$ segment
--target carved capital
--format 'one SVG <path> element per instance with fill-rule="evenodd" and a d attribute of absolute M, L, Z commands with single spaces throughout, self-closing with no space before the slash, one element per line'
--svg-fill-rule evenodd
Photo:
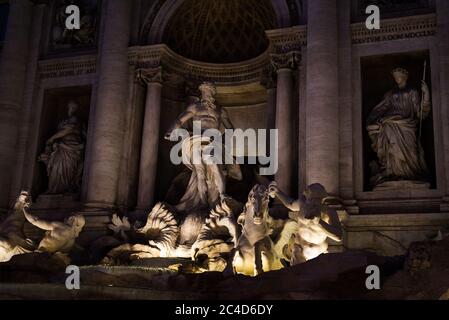
<path fill-rule="evenodd" d="M 162 70 L 162 66 L 157 68 L 151 69 L 137 69 L 136 72 L 136 81 L 142 84 L 143 85 L 147 85 L 151 83 L 158 83 L 162 84 L 163 80 Z"/>
<path fill-rule="evenodd" d="M 291 52 L 279 54 L 270 54 L 271 58 L 271 64 L 274 70 L 277 71 L 283 69 L 289 69 L 294 70 L 298 68 L 300 61 L 300 53 L 297 51 L 291 51 Z"/>

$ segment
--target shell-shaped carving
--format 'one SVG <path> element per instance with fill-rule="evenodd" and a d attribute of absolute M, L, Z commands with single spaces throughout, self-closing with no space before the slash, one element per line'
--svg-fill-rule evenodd
<path fill-rule="evenodd" d="M 215 256 L 223 252 L 228 252 L 236 245 L 238 234 L 237 227 L 232 210 L 224 201 L 213 209 L 212 209 L 209 216 L 206 220 L 196 241 L 192 248 L 192 254 L 195 255 L 199 253 L 207 254 L 210 257 Z"/>
<path fill-rule="evenodd" d="M 169 255 L 176 247 L 176 242 L 179 234 L 179 230 L 177 222 L 173 214 L 161 203 L 157 203 L 148 216 L 147 221 L 145 226 L 137 230 L 138 233 L 144 234 L 150 245 L 155 246 L 161 250 L 161 257 Z"/>
<path fill-rule="evenodd" d="M 227 205 L 226 201 L 222 201 L 224 202 L 219 203 L 215 208 L 211 210 L 210 214 L 209 219 L 213 217 L 222 217 L 220 218 L 228 217 L 232 217 L 233 213 L 231 208 Z"/>
<path fill-rule="evenodd" d="M 114 232 L 114 235 L 119 236 L 124 240 L 127 241 L 128 237 L 125 233 L 131 230 L 131 225 L 127 217 L 120 218 L 116 213 L 114 213 L 111 218 L 111 222 L 108 226 L 108 228 Z"/>

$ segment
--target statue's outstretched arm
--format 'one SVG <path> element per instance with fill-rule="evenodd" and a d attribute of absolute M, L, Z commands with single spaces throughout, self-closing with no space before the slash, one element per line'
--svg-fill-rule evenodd
<path fill-rule="evenodd" d="M 35 216 L 30 214 L 24 210 L 24 214 L 27 221 L 36 227 L 43 230 L 50 231 L 54 229 L 54 224 L 51 222 L 47 222 L 49 221 L 42 220 Z"/>
<path fill-rule="evenodd" d="M 271 197 L 277 197 L 282 203 L 285 207 L 292 211 L 299 212 L 300 210 L 300 202 L 303 200 L 301 199 L 296 200 L 290 197 L 280 190 L 277 185 L 276 182 L 272 182 L 269 186 L 269 192 Z"/>
<path fill-rule="evenodd" d="M 300 200 L 296 200 L 290 197 L 281 191 L 280 190 L 277 194 L 277 198 L 282 202 L 284 206 L 288 208 L 290 210 L 295 212 L 299 212 L 300 210 Z"/>
<path fill-rule="evenodd" d="M 168 138 L 169 138 L 172 132 L 173 131 L 180 128 L 183 125 L 195 115 L 194 108 L 194 106 L 190 106 L 182 113 L 178 117 L 171 127 L 169 129 L 167 132 L 165 137 Z"/>

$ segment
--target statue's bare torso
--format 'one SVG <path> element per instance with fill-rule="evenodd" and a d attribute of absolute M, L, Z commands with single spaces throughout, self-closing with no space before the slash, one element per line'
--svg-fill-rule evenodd
<path fill-rule="evenodd" d="M 298 231 L 295 238 L 295 244 L 293 252 L 293 259 L 292 264 L 296 264 L 302 262 L 315 258 L 321 254 L 327 252 L 328 246 L 327 240 L 328 236 L 323 230 L 322 226 L 319 223 L 319 219 L 306 219 L 301 213 L 297 220 L 298 224 Z M 325 210 L 321 215 L 320 221 L 321 220 L 329 224 L 331 220 Z"/>
<path fill-rule="evenodd" d="M 326 253 L 328 248 L 328 238 L 338 242 L 342 241 L 342 227 L 337 212 L 333 209 L 324 204 L 324 200 L 327 195 L 325 188 L 319 184 L 313 184 L 308 186 L 301 197 L 296 200 L 289 197 L 278 188 L 276 183 L 272 183 L 269 188 L 271 196 L 276 197 L 292 212 L 291 219 L 297 221 L 298 227 L 295 236 L 295 241 L 292 254 L 291 264 L 294 265 L 316 258 L 321 254 Z"/>
<path fill-rule="evenodd" d="M 178 129 L 189 121 L 191 121 L 194 123 L 200 123 L 201 127 L 201 133 L 209 129 L 213 129 L 220 130 L 222 125 L 226 128 L 234 128 L 225 109 L 218 106 L 211 102 L 207 101 L 200 101 L 200 102 L 189 105 L 183 113 L 179 116 L 177 120 L 167 133 L 166 137 L 169 138 L 169 134 L 174 130 Z"/>
<path fill-rule="evenodd" d="M 183 153 L 184 159 L 187 159 L 186 164 L 193 172 L 189 186 L 177 207 L 180 212 L 207 212 L 227 197 L 225 193 L 226 182 L 225 177 L 228 173 L 225 166 L 218 163 L 209 163 L 207 160 L 209 156 L 203 157 L 203 147 L 215 141 L 210 136 L 202 137 L 205 130 L 215 130 L 219 131 L 222 126 L 227 129 L 234 129 L 225 109 L 216 105 L 214 97 L 216 93 L 216 89 L 211 83 L 203 83 L 199 88 L 202 94 L 201 98 L 198 102 L 188 105 L 184 112 L 180 115 L 166 133 L 165 139 L 171 140 L 172 134 L 177 137 L 176 131 L 187 125 L 193 124 L 193 133 L 190 133 L 191 137 L 183 142 Z M 201 226 L 201 220 L 194 224 L 198 226 L 197 231 Z"/>
<path fill-rule="evenodd" d="M 201 102 L 193 105 L 189 108 L 193 115 L 191 120 L 195 122 L 200 122 L 202 130 L 215 129 L 219 130 L 222 122 L 222 114 L 223 112 L 221 108 L 217 106 L 211 106 L 206 103 L 201 103 Z"/>

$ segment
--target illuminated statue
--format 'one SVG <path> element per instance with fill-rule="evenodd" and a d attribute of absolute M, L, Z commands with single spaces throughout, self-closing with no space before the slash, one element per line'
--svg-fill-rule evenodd
<path fill-rule="evenodd" d="M 121 219 L 114 215 L 110 227 L 125 243 L 111 250 L 102 262 L 106 264 L 113 264 L 146 258 L 167 257 L 185 258 L 195 261 L 201 258 L 207 261 L 205 271 L 223 271 L 227 264 L 227 259 L 223 257 L 235 247 L 237 235 L 237 225 L 233 218 L 232 211 L 225 203 L 218 205 L 204 222 L 200 220 L 191 220 L 187 223 L 179 224 L 173 213 L 162 203 L 157 203 L 149 214 L 144 227 L 131 226 L 128 222 L 126 217 Z M 182 228 L 200 231 L 193 231 L 198 234 L 193 244 L 181 243 L 180 238 Z"/>
<path fill-rule="evenodd" d="M 226 198 L 225 191 L 225 176 L 227 175 L 241 181 L 242 176 L 240 168 L 237 164 L 225 165 L 208 163 L 203 153 L 204 151 L 212 142 L 210 138 L 199 135 L 193 135 L 184 141 L 182 149 L 183 155 L 183 159 L 187 161 L 186 165 L 192 172 L 192 174 L 185 194 L 176 208 L 179 211 L 190 213 L 204 211 L 208 212 Z M 199 102 L 195 102 L 189 105 L 185 111 L 181 114 L 164 137 L 169 141 L 173 131 L 179 129 L 190 121 L 201 125 L 201 134 L 208 129 L 214 129 L 219 130 L 222 124 L 227 129 L 232 129 L 233 127 L 226 110 L 216 105 L 215 100 L 216 89 L 213 84 L 206 82 L 199 86 L 201 93 L 201 98 Z M 196 163 L 195 159 L 200 159 L 199 163 Z"/>
<path fill-rule="evenodd" d="M 222 204 L 217 206 L 210 214 L 200 231 L 199 235 L 195 243 L 193 244 L 191 252 L 193 260 L 199 260 L 203 257 L 207 257 L 207 271 L 224 271 L 227 266 L 230 256 L 237 243 L 240 232 L 238 225 L 233 216 L 233 212 L 224 201 Z"/>
<path fill-rule="evenodd" d="M 274 243 L 271 237 L 272 231 L 272 219 L 269 215 L 269 210 L 268 206 L 269 200 L 269 193 L 267 187 L 260 185 L 256 185 L 251 191 L 248 197 L 248 201 L 245 206 L 243 213 L 238 217 L 238 222 L 242 227 L 242 233 L 238 240 L 235 253 L 232 264 L 235 273 L 251 276 L 256 276 L 264 272 L 284 268 L 280 260 L 284 257 L 282 253 L 282 249 L 288 242 L 289 238 L 282 234 L 292 234 L 292 228 L 296 226 L 291 223 L 285 224 L 281 233 L 281 237 Z"/>
<path fill-rule="evenodd" d="M 49 179 L 47 194 L 54 194 L 75 193 L 79 191 L 83 166 L 85 143 L 85 130 L 83 125 L 75 115 L 79 105 L 72 101 L 68 103 L 68 117 L 59 123 L 57 133 L 47 140 L 45 152 L 38 159 L 47 165 L 47 171 Z"/>
<path fill-rule="evenodd" d="M 64 222 L 54 221 L 45 221 L 25 211 L 24 214 L 29 223 L 42 230 L 46 231 L 45 235 L 39 244 L 36 251 L 39 252 L 45 252 L 53 254 L 56 254 L 62 258 L 67 262 L 69 260 L 68 255 L 75 245 L 75 242 L 82 230 L 85 224 L 85 218 L 81 215 L 72 216 L 65 219 Z"/>
<path fill-rule="evenodd" d="M 268 213 L 268 188 L 257 184 L 250 193 L 244 211 L 236 221 L 232 210 L 225 201 L 213 208 L 205 220 L 197 219 L 183 220 L 179 221 L 167 205 L 157 203 L 148 216 L 144 226 L 131 225 L 126 217 L 120 219 L 117 215 L 113 216 L 109 228 L 113 230 L 116 238 L 121 240 L 122 244 L 111 250 L 103 260 L 104 264 L 112 265 L 126 263 L 137 259 L 169 257 L 174 258 L 184 258 L 196 262 L 201 262 L 201 267 L 196 268 L 195 272 L 214 271 L 224 271 L 230 261 L 235 272 L 252 276 L 266 271 L 279 269 L 283 267 L 281 260 L 290 260 L 289 254 L 285 254 L 285 249 L 297 227 L 297 223 L 293 221 L 273 220 Z M 190 244 L 182 241 L 182 233 L 196 235 L 195 240 Z M 105 237 L 104 244 L 108 242 Z"/>
<path fill-rule="evenodd" d="M 127 262 L 137 259 L 160 257 L 169 257 L 186 258 L 194 261 L 203 260 L 203 270 L 223 271 L 227 264 L 227 260 L 223 257 L 234 248 L 237 237 L 237 225 L 233 218 L 233 212 L 225 202 L 230 199 L 225 195 L 225 179 L 226 175 L 239 179 L 243 178 L 239 166 L 234 162 L 225 166 L 207 161 L 205 151 L 214 142 L 211 138 L 201 135 L 208 129 L 220 129 L 221 125 L 228 129 L 233 127 L 226 110 L 216 105 L 214 97 L 217 89 L 210 83 L 205 82 L 199 88 L 202 94 L 201 100 L 192 102 L 166 133 L 165 138 L 169 140 L 178 137 L 181 131 L 185 132 L 182 144 L 182 154 L 183 162 L 192 172 L 187 188 L 179 204 L 174 207 L 160 203 L 156 204 L 147 217 L 146 223 L 144 227 L 130 226 L 126 218 L 121 219 L 114 215 L 110 228 L 114 230 L 116 236 L 123 242 L 109 253 L 103 262 L 109 264 Z M 179 130 L 193 120 L 193 134 L 184 130 Z M 200 127 L 200 132 L 195 132 L 195 127 L 198 123 Z"/>
<path fill-rule="evenodd" d="M 26 253 L 34 251 L 35 247 L 34 243 L 30 240 L 25 238 L 23 231 L 25 220 L 24 211 L 31 206 L 31 198 L 28 192 L 22 191 L 15 203 L 14 210 L 0 225 L 0 262 L 5 262 L 10 260 L 15 255 Z"/>
<path fill-rule="evenodd" d="M 420 92 L 408 85 L 408 73 L 406 69 L 399 68 L 392 71 L 392 75 L 397 85 L 394 89 L 386 93 L 383 99 L 371 112 L 367 120 L 368 125 L 367 129 L 372 142 L 372 147 L 378 157 L 378 164 L 371 164 L 374 170 L 371 182 L 373 186 L 378 186 L 385 182 L 392 181 L 428 181 L 428 171 L 420 141 L 421 135 L 421 122 L 427 118 L 431 110 L 431 105 L 429 89 L 424 79 L 421 84 L 422 98 Z"/>
<path fill-rule="evenodd" d="M 320 184 L 313 184 L 307 187 L 302 196 L 297 200 L 292 199 L 279 190 L 275 182 L 269 185 L 270 197 L 276 197 L 289 209 L 298 214 L 291 214 L 291 218 L 297 221 L 297 230 L 295 234 L 295 243 L 293 249 L 291 264 L 295 265 L 317 257 L 321 254 L 326 253 L 328 248 L 327 237 L 338 242 L 342 241 L 342 227 L 337 213 L 334 209 L 330 208 L 324 203 L 327 193 L 324 187 Z"/>

